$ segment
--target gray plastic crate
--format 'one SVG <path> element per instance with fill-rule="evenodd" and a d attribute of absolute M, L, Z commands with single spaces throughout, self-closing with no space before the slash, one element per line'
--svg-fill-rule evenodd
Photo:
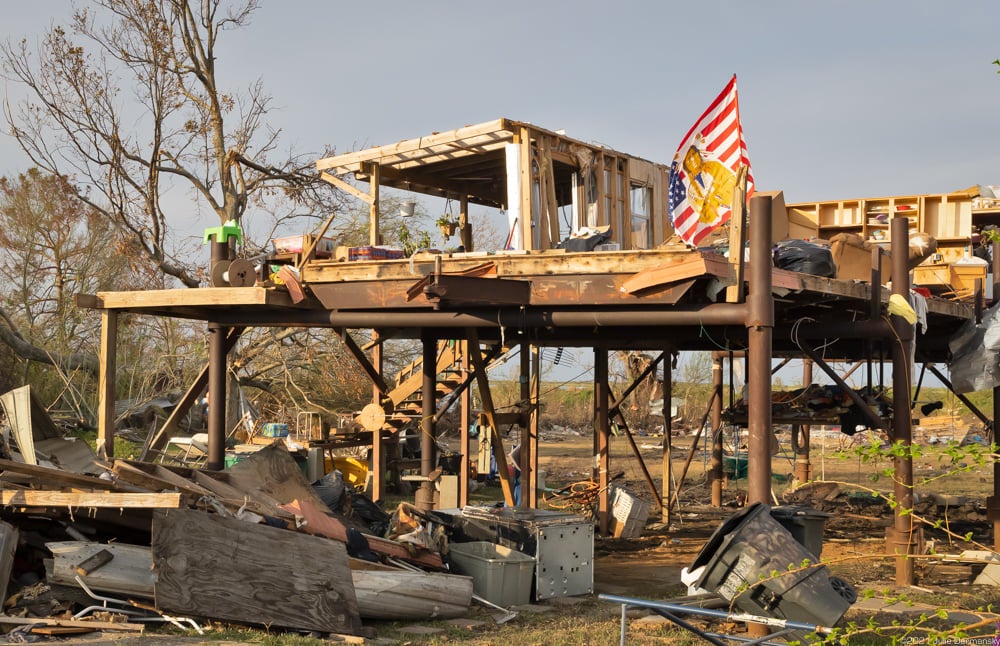
<path fill-rule="evenodd" d="M 452 543 L 449 548 L 449 558 L 457 573 L 472 576 L 475 593 L 493 603 L 502 606 L 522 605 L 530 602 L 532 581 L 535 565 L 534 558 L 512 549 L 489 542 L 478 541 L 465 543 Z"/>

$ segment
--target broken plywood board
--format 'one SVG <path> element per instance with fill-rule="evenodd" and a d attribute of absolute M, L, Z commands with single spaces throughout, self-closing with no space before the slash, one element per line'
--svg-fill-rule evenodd
<path fill-rule="evenodd" d="M 38 464 L 35 452 L 35 442 L 47 439 L 62 437 L 51 418 L 34 396 L 29 386 L 23 386 L 0 395 L 0 406 L 4 411 L 16 442 L 18 450 L 26 463 L 34 465 Z"/>
<path fill-rule="evenodd" d="M 280 505 L 297 500 L 304 501 L 326 510 L 326 506 L 321 500 L 303 474 L 301 469 L 292 457 L 283 441 L 277 440 L 228 469 L 229 484 L 244 492 L 252 498 L 264 503 L 274 502 Z"/>
<path fill-rule="evenodd" d="M 17 528 L 5 522 L 0 521 L 0 604 L 7 599 L 7 588 L 10 578 L 14 560 L 14 556 L 17 546 L 19 533 Z"/>
<path fill-rule="evenodd" d="M 152 598 L 156 576 L 153 570 L 153 563 L 150 547 L 117 543 L 102 543 L 91 541 L 64 541 L 45 543 L 53 555 L 50 569 L 46 563 L 46 575 L 49 582 L 78 588 L 76 568 L 84 562 L 103 551 L 110 552 L 114 557 L 103 566 L 82 577 L 87 586 L 96 591 L 136 597 Z"/>
<path fill-rule="evenodd" d="M 338 542 L 263 525 L 253 524 L 193 510 L 157 511 L 154 515 L 152 545 L 156 575 L 155 596 L 157 607 L 163 611 L 209 617 L 215 619 L 323 632 L 359 634 L 361 623 L 345 545 Z"/>

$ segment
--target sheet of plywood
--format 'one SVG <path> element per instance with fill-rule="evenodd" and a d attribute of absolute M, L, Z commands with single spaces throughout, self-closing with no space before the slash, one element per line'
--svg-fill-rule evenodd
<path fill-rule="evenodd" d="M 154 516 L 152 539 L 153 560 L 157 577 L 155 588 L 156 606 L 163 611 L 209 617 L 221 620 L 325 632 L 359 634 L 361 623 L 345 545 L 339 542 L 263 525 L 253 524 L 195 510 L 158 511 Z"/>
<path fill-rule="evenodd" d="M 12 525 L 0 520 L 0 602 L 6 599 L 7 586 L 10 579 L 14 557 L 18 541 L 18 529 Z"/>
<path fill-rule="evenodd" d="M 321 508 L 326 507 L 305 477 L 301 469 L 292 457 L 283 441 L 277 440 L 268 446 L 252 454 L 244 460 L 234 465 L 228 471 L 228 483 L 253 498 L 264 502 L 274 501 L 280 504 L 290 503 L 294 500 L 306 501 Z"/>

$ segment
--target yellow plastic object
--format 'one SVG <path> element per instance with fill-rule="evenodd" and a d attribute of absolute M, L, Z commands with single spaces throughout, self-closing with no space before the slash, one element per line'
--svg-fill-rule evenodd
<path fill-rule="evenodd" d="M 333 457 L 333 467 L 340 471 L 344 477 L 344 482 L 353 487 L 364 487 L 366 483 L 368 471 L 368 466 L 366 462 L 354 457 Z"/>
<path fill-rule="evenodd" d="M 894 314 L 902 317 L 911 325 L 917 321 L 917 317 L 916 313 L 904 297 L 898 294 L 892 294 L 889 299 L 888 310 L 889 314 Z"/>

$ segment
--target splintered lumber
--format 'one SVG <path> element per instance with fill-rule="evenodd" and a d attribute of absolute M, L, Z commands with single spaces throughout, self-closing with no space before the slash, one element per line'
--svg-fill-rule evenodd
<path fill-rule="evenodd" d="M 7 599 L 7 588 L 11 575 L 14 557 L 18 542 L 18 529 L 12 525 L 0 520 L 0 605 Z"/>
<path fill-rule="evenodd" d="M 195 510 L 158 510 L 154 515 L 152 537 L 153 560 L 156 573 L 155 596 L 157 609 L 169 612 L 209 617 L 221 620 L 332 633 L 360 634 L 361 623 L 345 545 L 341 543 L 264 525 L 253 524 Z"/>
<path fill-rule="evenodd" d="M 137 623 L 125 623 L 89 620 L 75 620 L 52 618 L 38 618 L 14 617 L 0 614 L 0 625 L 34 625 L 43 624 L 48 627 L 79 628 L 84 628 L 95 631 L 108 631 L 143 632 L 145 625 Z"/>
<path fill-rule="evenodd" d="M 101 567 L 92 569 L 83 579 L 92 590 L 132 597 L 152 598 L 156 579 L 151 552 L 148 546 L 131 545 L 122 543 L 102 543 L 90 541 L 65 541 L 45 543 L 53 556 L 50 569 L 47 562 L 47 580 L 52 583 L 79 588 L 76 578 L 79 574 L 77 568 L 82 567 L 98 554 L 108 552 L 113 556 Z"/>
<path fill-rule="evenodd" d="M 58 486 L 93 489 L 100 491 L 134 491 L 134 489 L 122 486 L 113 482 L 99 478 L 70 472 L 55 468 L 18 463 L 10 460 L 0 459 L 0 472 L 5 475 L 9 473 L 36 479 L 49 487 Z"/>
<path fill-rule="evenodd" d="M 466 614 L 472 601 L 473 581 L 471 577 L 447 573 L 398 570 L 351 569 L 360 615 L 365 619 L 408 620 L 454 618 Z"/>
<path fill-rule="evenodd" d="M 177 508 L 183 504 L 183 495 L 179 493 L 127 493 L 105 492 L 83 492 L 79 493 L 33 490 L 5 490 L 0 493 L 0 502 L 5 506 L 36 507 L 104 508 L 125 509 Z"/>
<path fill-rule="evenodd" d="M 340 520 L 323 512 L 320 508 L 303 501 L 296 500 L 281 507 L 285 510 L 306 520 L 299 529 L 304 532 L 347 543 L 347 528 Z M 434 552 L 411 552 L 407 545 L 380 537 L 365 535 L 370 549 L 375 553 L 415 563 L 423 566 L 440 570 L 445 568 L 440 555 Z"/>

